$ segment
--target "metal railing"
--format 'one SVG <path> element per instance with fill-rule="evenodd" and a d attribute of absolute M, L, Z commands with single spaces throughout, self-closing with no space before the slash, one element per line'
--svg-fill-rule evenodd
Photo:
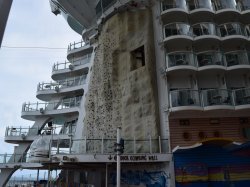
<path fill-rule="evenodd" d="M 60 88 L 65 88 L 81 85 L 86 84 L 86 77 L 88 76 L 84 75 L 83 76 L 79 76 L 67 79 L 61 80 L 56 82 L 46 83 L 43 82 L 38 84 L 37 89 L 37 91 L 52 90 L 59 91 Z"/>
<path fill-rule="evenodd" d="M 114 153 L 116 139 L 107 139 L 103 138 L 101 139 L 75 139 L 59 140 L 58 139 L 56 148 L 52 149 L 51 154 L 51 155 L 58 154 L 109 154 Z M 159 137 L 155 139 L 149 137 L 148 139 L 138 140 L 136 138 L 132 139 L 125 139 L 124 142 L 124 154 L 128 154 L 149 153 L 168 153 L 169 151 L 170 150 L 165 148 L 168 147 L 168 139 L 162 139 Z M 65 145 L 69 145 L 66 149 Z M 63 147 L 59 145 L 64 145 Z"/>
<path fill-rule="evenodd" d="M 24 103 L 22 107 L 22 112 L 25 112 L 40 111 L 42 114 L 44 110 L 45 111 L 58 110 L 65 109 L 79 106 L 82 97 L 80 95 L 79 97 L 69 98 L 63 99 L 59 101 L 52 102 L 38 103 L 40 102 L 34 103 Z"/>
<path fill-rule="evenodd" d="M 189 66 L 193 66 L 196 67 L 196 62 L 195 64 L 194 56 L 193 52 L 185 51 L 177 51 L 179 52 L 168 53 L 166 57 L 166 59 L 167 67 L 169 68 L 177 66 L 185 65 Z"/>
<path fill-rule="evenodd" d="M 214 8 L 217 12 L 217 10 L 228 9 L 232 9 L 237 10 L 237 4 L 235 0 L 215 0 L 214 3 Z"/>
<path fill-rule="evenodd" d="M 49 144 L 48 147 L 52 145 L 57 146 L 53 148 L 50 147 L 50 154 L 48 154 L 48 158 L 57 154 L 69 155 L 70 154 L 108 154 L 115 153 L 115 147 L 116 139 L 107 139 L 101 138 L 103 139 L 91 139 L 63 140 L 57 139 L 52 141 L 57 143 Z M 124 154 L 145 154 L 160 153 L 158 154 L 165 153 L 169 153 L 168 144 L 168 139 L 161 139 L 160 137 L 156 138 L 149 138 L 147 139 L 124 139 Z M 0 164 L 15 163 L 24 163 L 33 156 L 30 153 L 22 154 L 9 154 L 0 154 Z M 61 144 L 64 147 L 60 147 Z M 69 147 L 65 147 L 66 144 Z"/>
<path fill-rule="evenodd" d="M 225 66 L 224 60 L 223 58 L 223 54 L 221 52 L 215 51 L 206 51 L 196 54 L 198 67 L 208 66 L 209 65 L 216 65 Z"/>
<path fill-rule="evenodd" d="M 245 50 L 240 50 L 238 51 L 232 51 L 224 53 L 220 51 L 207 51 L 196 53 L 192 51 L 180 51 L 169 53 L 166 54 L 166 66 L 167 68 L 184 65 L 188 65 L 196 67 L 202 67 L 206 66 L 217 65 L 226 67 L 230 67 L 238 65 L 250 65 L 250 52 L 249 52 Z"/>
<path fill-rule="evenodd" d="M 250 88 L 241 88 L 239 89 L 233 90 L 233 94 L 234 100 L 236 106 L 241 105 L 249 105 L 250 103 Z"/>
<path fill-rule="evenodd" d="M 205 22 L 201 22 L 203 23 L 199 23 L 192 25 L 192 32 L 194 37 L 196 37 L 206 35 L 219 35 L 217 31 L 217 28 L 215 23 Z"/>
<path fill-rule="evenodd" d="M 162 11 L 168 10 L 170 9 L 177 8 L 181 9 L 186 10 L 188 9 L 187 5 L 186 0 L 166 0 L 161 3 Z"/>
<path fill-rule="evenodd" d="M 177 23 L 171 23 L 164 26 L 164 31 L 165 37 L 167 37 L 179 35 L 193 36 L 193 35 L 191 27 L 188 23 L 183 23 L 179 22 Z"/>
<path fill-rule="evenodd" d="M 233 51 L 225 53 L 225 58 L 227 65 L 227 67 L 230 67 L 236 65 L 250 65 L 249 61 L 249 57 L 247 52 L 243 50 L 244 51 Z"/>
<path fill-rule="evenodd" d="M 58 63 L 58 62 L 53 65 L 52 69 L 53 73 L 55 71 L 66 69 L 70 69 L 75 66 L 78 66 L 88 64 L 90 62 L 91 54 L 86 54 L 88 55 L 85 55 L 81 58 L 76 60 L 72 60 L 71 62 Z"/>
<path fill-rule="evenodd" d="M 186 89 L 182 89 L 180 90 L 176 90 L 170 91 L 170 95 L 171 107 L 189 106 L 201 106 L 200 98 L 199 93 L 199 91 L 197 90 Z"/>
<path fill-rule="evenodd" d="M 164 0 L 162 3 L 161 8 L 162 6 L 162 11 L 169 10 L 169 9 L 178 8 L 188 10 L 190 11 L 202 8 L 205 9 L 219 11 L 217 10 L 229 9 L 241 11 L 249 10 L 250 8 L 250 4 L 248 0 L 234 1 L 236 0 L 213 0 L 215 1 L 207 0 Z"/>
<path fill-rule="evenodd" d="M 190 11 L 202 8 L 204 9 L 213 10 L 213 6 L 211 1 L 209 0 L 204 0 L 206 1 L 202 0 L 191 0 L 189 1 L 188 2 L 188 6 Z"/>
<path fill-rule="evenodd" d="M 30 135 L 37 135 L 39 130 L 38 126 L 37 128 L 23 127 L 16 127 L 10 126 L 12 127 L 6 127 L 5 136 L 8 137 L 20 137 Z"/>
<path fill-rule="evenodd" d="M 85 42 L 83 41 L 79 41 L 81 42 L 76 42 L 70 43 L 68 47 L 68 51 L 69 51 L 80 48 L 84 46 L 85 46 Z"/>
<path fill-rule="evenodd" d="M 5 153 L 7 154 L 0 154 L 0 164 L 5 164 L 10 163 L 8 164 L 17 163 L 26 163 L 27 159 L 30 155 L 26 153 L 22 154 L 9 154 Z"/>
<path fill-rule="evenodd" d="M 206 22 L 202 23 L 198 23 L 193 25 L 189 25 L 189 23 L 181 22 L 183 23 L 177 22 L 175 23 L 170 23 L 164 26 L 164 37 L 166 38 L 171 36 L 182 35 L 190 36 L 190 37 L 194 38 L 198 36 L 207 35 L 212 35 L 217 36 L 222 38 L 225 37 L 235 35 L 240 35 L 246 37 L 248 37 L 247 32 L 249 25 L 244 25 L 238 22 L 226 23 L 219 25 L 214 24 L 216 23 L 210 23 Z"/>
<path fill-rule="evenodd" d="M 13 126 L 7 127 L 6 126 L 5 137 L 18 137 L 31 136 L 35 136 L 41 134 L 45 135 L 49 135 L 53 134 L 54 135 L 71 134 L 73 133 L 75 129 L 75 125 L 74 124 L 69 126 L 59 125 L 54 125 L 51 127 L 50 128 L 45 126 L 41 130 L 39 127 L 35 128 L 25 127 L 17 127 Z"/>
<path fill-rule="evenodd" d="M 203 103 L 203 104 L 206 108 L 208 106 L 219 105 L 228 105 L 233 106 L 233 103 L 232 94 L 230 90 L 220 89 L 210 89 L 206 90 L 202 90 L 201 92 Z"/>
<path fill-rule="evenodd" d="M 169 97 L 170 101 L 170 107 L 192 106 L 199 106 L 203 107 L 219 105 L 237 106 L 242 105 L 250 105 L 250 88 L 241 88 L 232 90 L 226 89 L 218 89 L 196 90 L 188 89 L 182 90 L 184 89 L 170 91 Z"/>
<path fill-rule="evenodd" d="M 231 22 L 233 23 L 225 23 L 218 26 L 218 29 L 221 37 L 224 37 L 228 36 L 235 35 L 247 36 L 246 31 L 246 26 L 240 23 L 236 22 Z"/>

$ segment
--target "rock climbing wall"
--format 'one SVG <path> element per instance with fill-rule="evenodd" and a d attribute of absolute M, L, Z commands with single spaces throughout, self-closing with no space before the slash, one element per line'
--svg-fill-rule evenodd
<path fill-rule="evenodd" d="M 148 139 L 151 135 L 152 139 L 159 137 L 159 130 L 156 81 L 155 62 L 153 38 L 153 31 L 151 11 L 146 9 L 145 10 L 127 11 L 117 14 L 104 23 L 98 39 L 98 46 L 96 49 L 96 53 L 89 85 L 89 92 L 87 93 L 85 106 L 86 108 L 86 116 L 84 122 L 84 126 L 83 137 L 90 139 L 102 138 L 107 139 L 116 138 L 116 129 L 118 126 L 122 128 L 122 138 L 133 140 L 134 136 L 137 140 Z M 136 60 L 134 60 L 133 51 L 144 45 L 145 60 L 145 64 L 140 67 L 135 66 Z M 138 152 L 148 149 L 149 143 L 136 144 Z M 92 142 L 88 145 L 87 150 L 96 149 L 100 149 L 100 144 Z"/>

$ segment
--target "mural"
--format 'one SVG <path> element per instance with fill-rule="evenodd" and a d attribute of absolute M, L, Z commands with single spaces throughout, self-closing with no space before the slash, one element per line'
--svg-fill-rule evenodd
<path fill-rule="evenodd" d="M 197 148 L 190 149 L 183 152 L 178 152 L 174 153 L 175 167 L 176 187 L 232 187 L 250 187 L 250 165 L 249 148 L 244 147 L 244 149 L 234 150 L 228 150 L 226 146 L 204 145 Z"/>
<path fill-rule="evenodd" d="M 155 187 L 168 187 L 168 184 L 169 174 L 163 171 L 145 171 L 147 170 L 142 171 L 136 170 L 138 171 L 127 170 L 129 171 L 123 172 L 121 174 L 121 184 L 131 185 L 136 186 Z M 111 179 L 110 183 L 115 186 L 116 184 L 116 173 L 111 173 L 110 175 L 110 179 Z"/>

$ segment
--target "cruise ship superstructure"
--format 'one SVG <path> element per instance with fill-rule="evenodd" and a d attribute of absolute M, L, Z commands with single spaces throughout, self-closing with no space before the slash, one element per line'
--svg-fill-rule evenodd
<path fill-rule="evenodd" d="M 115 145 L 117 128 L 121 128 L 121 136 L 124 140 L 124 152 L 121 156 L 121 186 L 170 187 L 208 187 L 226 186 L 243 187 L 250 187 L 250 51 L 250 0 L 90 0 L 78 1 L 50 0 L 52 13 L 63 15 L 72 29 L 81 35 L 82 42 L 69 44 L 67 62 L 53 64 L 52 77 L 54 82 L 37 84 L 37 98 L 43 102 L 31 103 L 24 103 L 22 110 L 22 118 L 35 121 L 33 126 L 27 130 L 21 127 L 7 127 L 5 141 L 17 144 L 13 155 L 3 155 L 3 161 L 1 164 L 0 185 L 4 186 L 14 171 L 21 168 L 55 170 L 61 171 L 56 183 L 60 185 L 81 185 L 99 187 L 116 187 L 116 158 Z"/>

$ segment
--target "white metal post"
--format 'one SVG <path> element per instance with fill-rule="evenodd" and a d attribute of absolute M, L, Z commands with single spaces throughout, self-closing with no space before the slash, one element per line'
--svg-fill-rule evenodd
<path fill-rule="evenodd" d="M 120 146 L 119 147 L 120 141 L 120 137 L 121 139 L 120 134 L 120 129 L 122 128 L 118 127 L 117 130 L 117 147 L 116 145 L 117 153 L 117 187 L 120 187 L 120 182 L 121 170 L 120 155 L 120 151 L 118 150 Z"/>

